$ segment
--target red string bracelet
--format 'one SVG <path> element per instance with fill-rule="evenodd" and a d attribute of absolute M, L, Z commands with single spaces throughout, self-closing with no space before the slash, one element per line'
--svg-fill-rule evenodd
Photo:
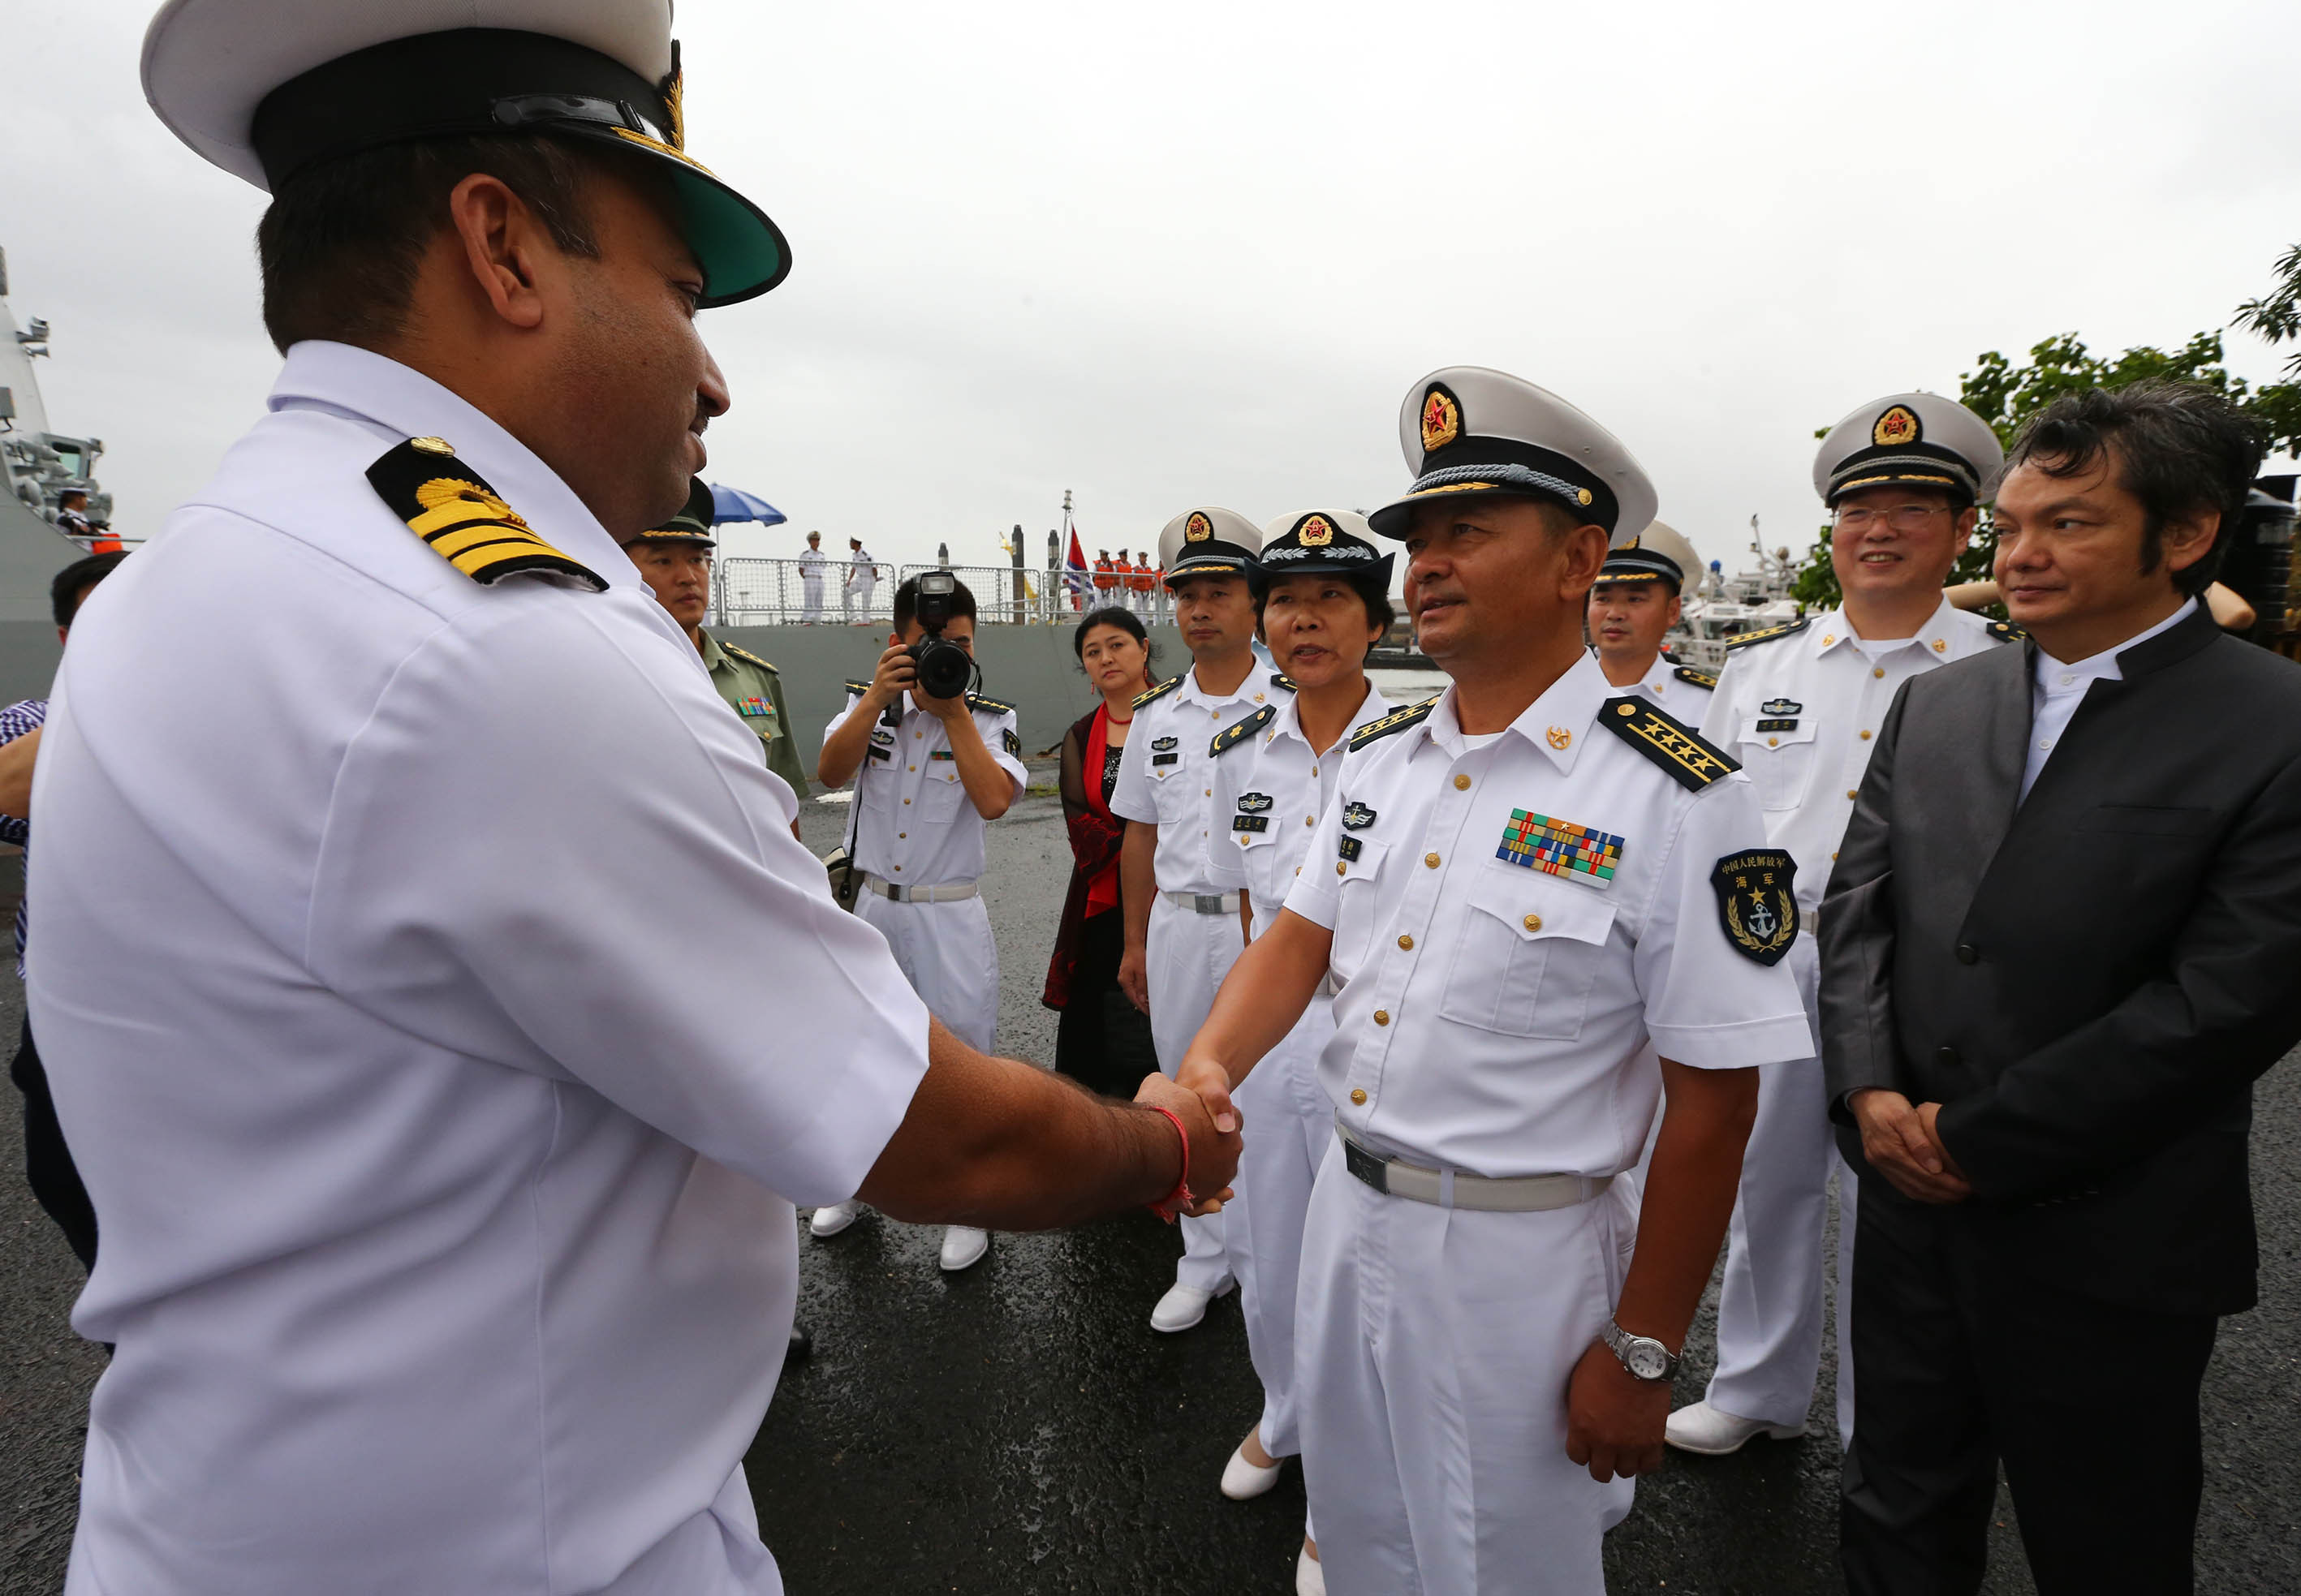
<path fill-rule="evenodd" d="M 1188 1183 L 1190 1159 L 1188 1132 L 1179 1117 L 1170 1109 L 1154 1105 L 1145 1105 L 1165 1116 L 1173 1124 L 1182 1142 L 1182 1170 L 1176 1184 L 1166 1196 L 1149 1205 L 1151 1211 L 1167 1224 L 1175 1223 L 1178 1213 L 1189 1207 L 1195 1199 Z"/>

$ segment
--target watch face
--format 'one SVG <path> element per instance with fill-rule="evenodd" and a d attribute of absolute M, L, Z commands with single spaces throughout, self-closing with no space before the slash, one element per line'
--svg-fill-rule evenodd
<path fill-rule="evenodd" d="M 1631 1373 L 1638 1378 L 1645 1380 L 1659 1380 L 1669 1371 L 1669 1356 L 1661 1343 L 1647 1338 L 1630 1338 L 1627 1342 L 1627 1366 Z"/>

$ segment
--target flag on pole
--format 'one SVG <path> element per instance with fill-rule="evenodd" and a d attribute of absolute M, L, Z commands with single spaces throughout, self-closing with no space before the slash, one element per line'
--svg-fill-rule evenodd
<path fill-rule="evenodd" d="M 1090 573 L 1075 529 L 1074 524 L 1070 530 L 1068 550 L 1066 562 L 1065 581 L 1075 610 L 1084 609 L 1084 597 L 1090 585 Z"/>

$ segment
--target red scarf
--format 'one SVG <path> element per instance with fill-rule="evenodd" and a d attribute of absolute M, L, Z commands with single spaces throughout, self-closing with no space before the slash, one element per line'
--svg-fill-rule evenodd
<path fill-rule="evenodd" d="M 1089 812 L 1102 821 L 1114 826 L 1121 823 L 1108 806 L 1102 790 L 1102 778 L 1108 755 L 1109 707 L 1107 704 L 1096 709 L 1086 743 L 1082 785 Z M 1116 861 L 1090 879 L 1085 914 L 1091 916 L 1119 907 L 1119 866 Z"/>

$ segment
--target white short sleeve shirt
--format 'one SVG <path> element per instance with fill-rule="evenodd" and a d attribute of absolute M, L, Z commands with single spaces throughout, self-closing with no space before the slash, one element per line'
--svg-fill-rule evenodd
<path fill-rule="evenodd" d="M 1288 696 L 1266 726 L 1214 758 L 1213 815 L 1217 827 L 1227 827 L 1228 846 L 1216 848 L 1212 874 L 1223 890 L 1247 890 L 1251 905 L 1253 935 L 1261 936 L 1276 920 L 1308 856 L 1313 830 L 1339 782 L 1350 734 L 1389 712 L 1393 706 L 1370 683 L 1341 740 L 1322 756 L 1302 734 L 1298 714 L 1299 698 Z"/>
<path fill-rule="evenodd" d="M 927 1016 L 875 932 L 833 904 L 820 865 L 790 834 L 794 800 L 615 543 L 548 469 L 481 412 L 409 368 L 342 345 L 292 348 L 264 417 L 78 619 L 39 761 L 29 999 L 63 1123 L 101 1220 L 105 1245 L 74 1324 L 118 1350 L 94 1392 L 69 1592 L 258 1596 L 344 1591 L 777 1592 L 739 1466 L 774 1390 L 796 1289 L 793 1206 L 851 1196 L 896 1127 L 925 1069 Z M 437 435 L 550 545 L 608 580 L 606 592 L 527 574 L 481 588 L 430 549 L 368 485 L 365 468 L 407 438 Z"/>
<path fill-rule="evenodd" d="M 1320 1058 L 1320 1077 L 1343 1124 L 1374 1148 L 1414 1162 L 1494 1177 L 1560 1173 L 1610 1176 L 1636 1163 L 1659 1101 L 1660 1076 L 1643 1049 L 1697 1067 L 1744 1067 L 1811 1056 L 1812 1037 L 1787 963 L 1761 964 L 1734 948 L 1713 878 L 1726 861 L 1762 847 L 1762 827 L 1745 778 L 1726 773 L 1693 790 L 1599 720 L 1645 700 L 1619 695 L 1586 654 L 1505 731 L 1490 740 L 1463 737 L 1450 688 L 1421 723 L 1382 736 L 1350 754 L 1285 907 L 1332 932 L 1336 1033 Z M 1565 865 L 1565 851 L 1594 868 Z"/>
<path fill-rule="evenodd" d="M 986 822 L 967 798 L 944 723 L 917 706 L 908 691 L 900 701 L 899 723 L 874 723 L 864 761 L 858 770 L 855 858 L 859 867 L 897 885 L 922 887 L 975 882 L 984 871 Z M 972 720 L 985 746 L 1012 782 L 1014 798 L 1021 798 L 1027 785 L 1014 709 L 970 699 Z M 862 696 L 850 688 L 845 707 L 825 726 L 825 740 L 858 710 Z"/>
<path fill-rule="evenodd" d="M 1217 844 L 1215 839 L 1211 742 L 1215 733 L 1291 692 L 1259 657 L 1239 685 L 1226 695 L 1202 690 L 1195 668 L 1136 710 L 1109 806 L 1120 818 L 1159 827 L 1153 869 L 1159 890 L 1208 894 L 1226 890 L 1215 879 L 1213 858 Z"/>

